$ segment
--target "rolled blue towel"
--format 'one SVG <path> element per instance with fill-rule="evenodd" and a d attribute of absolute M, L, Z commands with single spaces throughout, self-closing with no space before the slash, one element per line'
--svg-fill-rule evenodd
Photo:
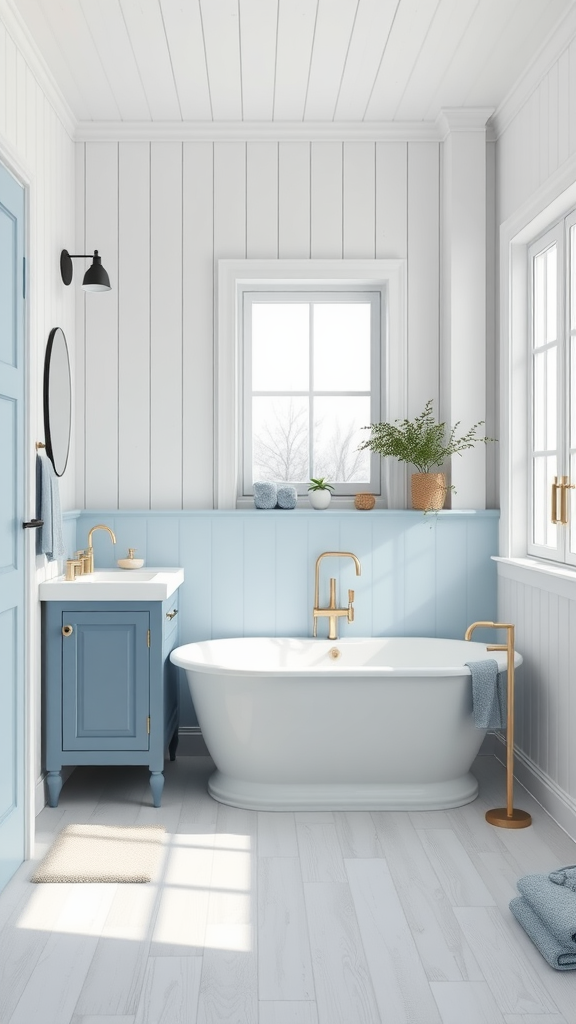
<path fill-rule="evenodd" d="M 549 879 L 556 884 L 565 886 L 576 894 L 576 865 L 569 865 L 549 873 Z"/>
<path fill-rule="evenodd" d="M 517 883 L 518 891 L 549 933 L 553 936 L 562 947 L 572 950 L 576 961 L 576 894 L 564 886 L 554 884 L 547 875 L 534 874 L 521 877 Z"/>
<path fill-rule="evenodd" d="M 286 485 L 282 484 L 277 486 L 277 504 L 280 509 L 292 509 L 296 506 L 297 500 L 297 493 L 296 488 L 290 485 Z"/>
<path fill-rule="evenodd" d="M 557 971 L 576 970 L 576 946 L 572 949 L 561 944 L 557 939 L 547 928 L 525 899 L 521 896 L 514 898 L 508 906 L 515 917 L 546 961 Z"/>
<path fill-rule="evenodd" d="M 277 487 L 276 483 L 267 481 L 256 481 L 253 486 L 254 488 L 254 503 L 256 508 L 261 509 L 275 509 L 277 501 Z"/>
<path fill-rule="evenodd" d="M 488 729 L 499 729 L 506 728 L 507 720 L 507 671 L 498 672 L 498 665 L 495 659 L 488 658 L 483 660 L 464 663 L 470 668 L 472 680 L 472 699 L 474 723 L 477 728 Z"/>

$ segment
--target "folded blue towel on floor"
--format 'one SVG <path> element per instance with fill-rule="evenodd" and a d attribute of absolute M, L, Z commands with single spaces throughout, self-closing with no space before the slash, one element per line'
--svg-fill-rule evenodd
<path fill-rule="evenodd" d="M 513 898 L 509 905 L 511 911 L 546 961 L 557 971 L 576 970 L 576 945 L 572 948 L 564 945 L 548 930 L 543 922 L 523 896 Z"/>
<path fill-rule="evenodd" d="M 501 729 L 506 728 L 507 720 L 507 671 L 498 672 L 498 665 L 495 659 L 488 658 L 483 660 L 464 663 L 470 668 L 472 680 L 472 699 L 474 723 L 477 728 L 488 729 Z"/>
<path fill-rule="evenodd" d="M 576 893 L 576 865 L 569 865 L 550 873 L 548 877 L 554 883 L 558 885 L 563 885 L 575 893 Z"/>
<path fill-rule="evenodd" d="M 557 885 L 550 880 L 548 875 L 535 874 L 521 877 L 517 883 L 518 891 L 546 928 L 557 940 L 561 945 L 568 948 L 572 947 L 573 951 L 576 957 L 576 894 L 566 887 Z"/>

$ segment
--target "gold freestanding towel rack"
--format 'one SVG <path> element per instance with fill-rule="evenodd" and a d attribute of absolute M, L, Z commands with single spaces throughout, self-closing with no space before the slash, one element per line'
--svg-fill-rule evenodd
<path fill-rule="evenodd" d="M 506 808 L 498 808 L 487 811 L 485 817 L 488 822 L 495 826 L 507 828 L 524 828 L 530 826 L 532 821 L 531 816 L 528 812 L 514 808 L 513 803 L 514 720 L 514 632 L 515 628 L 513 624 L 484 621 L 478 621 L 471 624 L 465 632 L 465 640 L 469 641 L 474 630 L 479 627 L 502 629 L 507 631 L 507 644 L 487 645 L 487 651 L 505 651 L 507 655 L 507 736 L 506 740 L 507 804 Z"/>

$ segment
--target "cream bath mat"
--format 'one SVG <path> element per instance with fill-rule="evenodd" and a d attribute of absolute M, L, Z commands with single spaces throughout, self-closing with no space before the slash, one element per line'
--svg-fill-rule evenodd
<path fill-rule="evenodd" d="M 72 824 L 63 829 L 30 880 L 35 883 L 54 882 L 105 882 L 142 883 L 151 881 L 162 848 L 165 831 L 164 826 L 142 826 L 126 827 L 84 824 Z"/>

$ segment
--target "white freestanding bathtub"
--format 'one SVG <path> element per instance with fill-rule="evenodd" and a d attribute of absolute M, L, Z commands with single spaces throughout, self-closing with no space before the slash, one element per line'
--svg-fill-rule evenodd
<path fill-rule="evenodd" d="M 474 800 L 478 787 L 470 768 L 486 733 L 473 723 L 471 677 L 465 662 L 495 657 L 501 670 L 506 667 L 506 653 L 488 652 L 482 643 L 429 638 L 379 638 L 328 640 L 288 638 L 241 638 L 196 642 L 174 649 L 170 659 L 185 670 L 203 736 L 217 769 L 207 784 L 210 794 L 219 801 L 239 807 L 273 810 L 342 809 L 433 809 L 454 807 Z M 523 659 L 516 653 L 517 666 Z"/>

